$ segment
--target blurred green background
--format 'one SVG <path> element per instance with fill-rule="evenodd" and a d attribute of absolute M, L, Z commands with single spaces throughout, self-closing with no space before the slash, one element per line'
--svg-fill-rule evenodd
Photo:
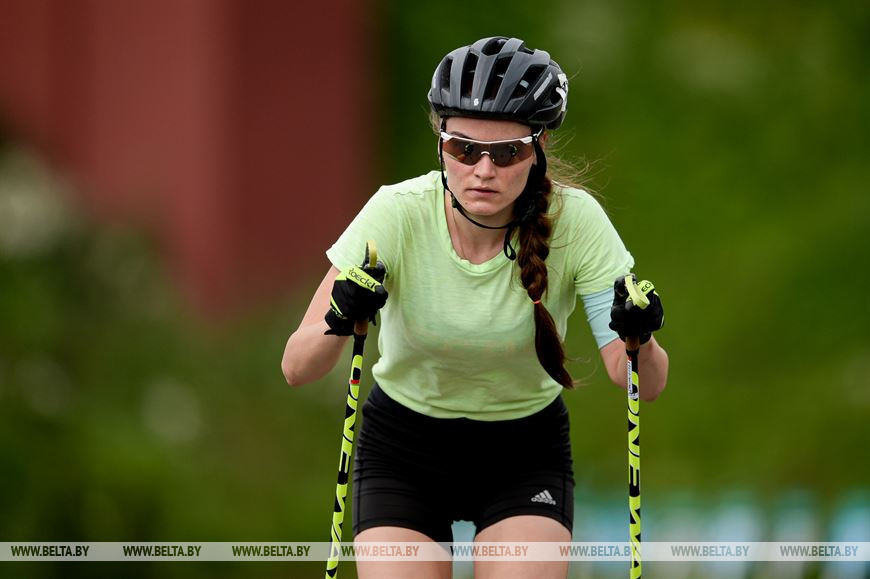
<path fill-rule="evenodd" d="M 637 275 L 655 281 L 667 310 L 666 326 L 658 336 L 671 358 L 670 384 L 658 402 L 642 406 L 644 539 L 649 540 L 870 540 L 870 470 L 866 453 L 870 412 L 870 318 L 864 296 L 870 283 L 866 254 L 870 227 L 870 8 L 864 3 L 561 2 L 383 4 L 378 7 L 380 108 L 376 115 L 379 182 L 396 182 L 437 167 L 425 98 L 433 68 L 446 51 L 487 35 L 513 35 L 550 52 L 571 78 L 569 110 L 562 134 L 561 157 L 590 165 L 589 178 L 637 262 Z M 300 320 L 327 262 L 293 295 L 223 322 L 205 322 L 188 313 L 169 280 L 156 245 L 135 230 L 93 224 L 69 205 L 67 187 L 33 152 L 6 137 L 0 150 L 0 534 L 9 541 L 328 541 L 347 374 L 343 361 L 328 378 L 296 390 L 286 387 L 278 367 L 285 342 Z M 587 385 L 564 396 L 571 412 L 578 502 L 575 541 L 626 540 L 625 394 L 606 379 L 581 310 L 570 323 L 571 372 Z M 323 563 L 2 564 L 3 576 L 260 577 L 319 576 Z M 868 570 L 806 563 L 781 576 L 864 577 Z M 645 565 L 652 577 L 712 576 L 710 569 Z M 623 576 L 625 568 L 573 564 L 572 577 Z M 770 576 L 766 566 L 729 567 L 720 576 Z M 367 367 L 375 360 L 374 340 L 369 340 Z M 353 565 L 344 563 L 340 575 L 354 578 Z M 372 191 L 358 191 L 360 206 Z"/>

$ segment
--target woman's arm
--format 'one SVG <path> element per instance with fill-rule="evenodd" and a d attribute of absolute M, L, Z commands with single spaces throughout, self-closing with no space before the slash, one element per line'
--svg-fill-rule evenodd
<path fill-rule="evenodd" d="M 347 340 L 348 336 L 324 335 L 329 328 L 323 316 L 330 308 L 330 299 L 335 278 L 340 272 L 336 267 L 332 266 L 316 291 L 298 328 L 289 338 L 284 351 L 281 365 L 282 371 L 289 385 L 300 386 L 315 381 L 324 376 L 335 366 Z"/>
<path fill-rule="evenodd" d="M 654 337 L 651 337 L 649 341 L 640 346 L 638 356 L 639 373 L 638 378 L 640 399 L 647 402 L 653 401 L 659 396 L 666 386 L 669 362 L 667 352 L 658 345 Z M 600 352 L 609 376 L 613 383 L 623 388 L 627 388 L 627 358 L 625 350 L 625 344 L 621 339 L 616 339 L 601 348 Z"/>

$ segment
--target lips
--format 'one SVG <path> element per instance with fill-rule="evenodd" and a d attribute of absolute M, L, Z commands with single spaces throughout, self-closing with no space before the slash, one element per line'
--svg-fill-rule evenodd
<path fill-rule="evenodd" d="M 491 189 L 485 188 L 472 188 L 471 190 L 477 193 L 486 194 L 491 194 L 496 193 L 496 191 Z"/>

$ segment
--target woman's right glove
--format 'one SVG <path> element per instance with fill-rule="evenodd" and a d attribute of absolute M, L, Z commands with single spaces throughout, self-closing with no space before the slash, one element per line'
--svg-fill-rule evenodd
<path fill-rule="evenodd" d="M 374 324 L 376 312 L 385 305 L 388 294 L 382 283 L 385 273 L 385 268 L 382 262 L 378 261 L 375 268 L 365 268 L 354 266 L 343 269 L 335 279 L 331 295 L 330 310 L 325 314 L 325 319 L 329 327 L 325 334 L 348 336 L 353 334 L 355 322 L 359 320 L 371 320 Z"/>

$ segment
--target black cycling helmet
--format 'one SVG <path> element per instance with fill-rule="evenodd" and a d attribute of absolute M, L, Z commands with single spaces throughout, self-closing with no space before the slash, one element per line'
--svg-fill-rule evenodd
<path fill-rule="evenodd" d="M 568 84 L 567 77 L 546 51 L 528 49 L 520 38 L 491 37 L 479 40 L 472 45 L 459 48 L 446 55 L 435 70 L 428 98 L 432 109 L 439 117 L 464 116 L 515 121 L 532 126 L 540 126 L 556 130 L 562 123 L 566 114 Z"/>

